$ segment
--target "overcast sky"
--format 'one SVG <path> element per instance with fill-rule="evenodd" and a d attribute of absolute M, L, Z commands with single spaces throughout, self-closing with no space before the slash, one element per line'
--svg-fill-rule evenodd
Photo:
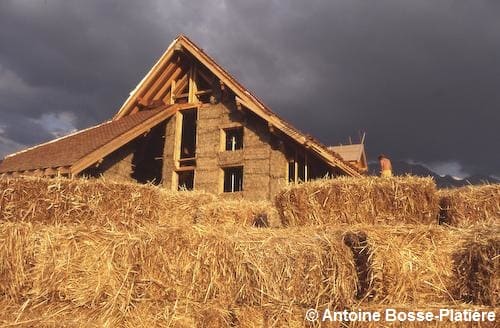
<path fill-rule="evenodd" d="M 300 129 L 328 144 L 346 143 L 350 135 L 356 140 L 360 132 L 366 132 L 366 145 L 369 159 L 374 160 L 381 151 L 396 160 L 409 160 L 425 164 L 439 172 L 460 176 L 479 173 L 500 176 L 499 128 L 500 124 L 500 0 L 405 0 L 245 1 L 85 0 L 0 0 L 0 158 L 8 153 L 111 118 L 134 88 L 179 32 L 187 35 L 275 111 Z"/>

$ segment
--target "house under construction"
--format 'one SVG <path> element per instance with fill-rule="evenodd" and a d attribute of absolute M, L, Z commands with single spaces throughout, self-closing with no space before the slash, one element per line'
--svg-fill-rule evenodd
<path fill-rule="evenodd" d="M 112 120 L 98 125 L 8 156 L 0 164 L 0 172 L 8 176 L 26 175 L 41 176 L 84 176 L 143 182 L 152 182 L 173 189 L 194 189 L 252 199 L 271 199 L 286 183 L 296 183 L 322 177 L 343 175 L 360 176 L 366 171 L 366 156 L 362 145 L 352 145 L 329 148 L 311 137 L 300 132 L 275 114 L 190 40 L 182 35 L 177 37 L 128 98 Z"/>

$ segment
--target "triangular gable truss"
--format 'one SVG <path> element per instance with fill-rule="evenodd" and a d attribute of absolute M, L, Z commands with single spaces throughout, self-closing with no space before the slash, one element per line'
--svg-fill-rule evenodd
<path fill-rule="evenodd" d="M 212 89 L 197 90 L 199 84 L 192 82 L 197 79 L 202 78 L 206 84 L 214 88 L 221 87 L 230 89 L 234 94 L 238 106 L 246 108 L 266 121 L 273 130 L 278 130 L 296 142 L 317 155 L 330 165 L 340 169 L 350 176 L 358 177 L 362 175 L 356 167 L 345 161 L 338 155 L 316 140 L 298 131 L 274 113 L 256 97 L 245 88 L 201 49 L 185 36 L 179 35 L 171 44 L 144 78 L 131 93 L 114 118 L 115 120 L 138 111 L 143 107 L 158 103 L 167 104 L 173 104 L 180 100 L 189 103 L 199 102 L 197 98 L 213 91 Z"/>

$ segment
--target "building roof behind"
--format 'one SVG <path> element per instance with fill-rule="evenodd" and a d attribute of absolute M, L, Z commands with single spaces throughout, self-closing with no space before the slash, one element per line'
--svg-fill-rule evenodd
<path fill-rule="evenodd" d="M 341 156 L 343 160 L 348 161 L 360 161 L 363 153 L 364 145 L 362 144 L 353 144 L 349 145 L 345 145 L 333 146 L 328 147 L 328 148 Z"/>
<path fill-rule="evenodd" d="M 148 110 L 129 115 L 118 120 L 110 121 L 101 124 L 78 132 L 25 150 L 8 156 L 0 163 L 0 173 L 33 170 L 39 169 L 70 166 L 79 160 L 113 140 L 139 124 L 153 117 L 163 111 L 163 107 L 162 109 Z"/>

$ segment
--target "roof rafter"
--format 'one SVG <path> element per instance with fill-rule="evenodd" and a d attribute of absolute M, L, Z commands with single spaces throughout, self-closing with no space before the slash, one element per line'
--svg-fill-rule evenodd
<path fill-rule="evenodd" d="M 185 36 L 179 35 L 167 49 L 150 71 L 137 86 L 115 116 L 114 119 L 118 119 L 129 114 L 135 105 L 137 97 L 138 91 L 146 89 L 153 84 L 163 66 L 173 55 L 175 51 L 183 51 L 193 57 L 218 78 L 221 83 L 233 91 L 238 98 L 241 105 L 242 105 L 269 123 L 274 127 L 293 139 L 298 143 L 304 146 L 307 144 L 308 148 L 322 158 L 332 166 L 337 167 L 346 173 L 352 176 L 360 176 L 362 175 L 358 169 L 344 160 L 318 141 L 307 137 L 275 114 L 256 97 L 245 88 L 201 49 Z"/>

